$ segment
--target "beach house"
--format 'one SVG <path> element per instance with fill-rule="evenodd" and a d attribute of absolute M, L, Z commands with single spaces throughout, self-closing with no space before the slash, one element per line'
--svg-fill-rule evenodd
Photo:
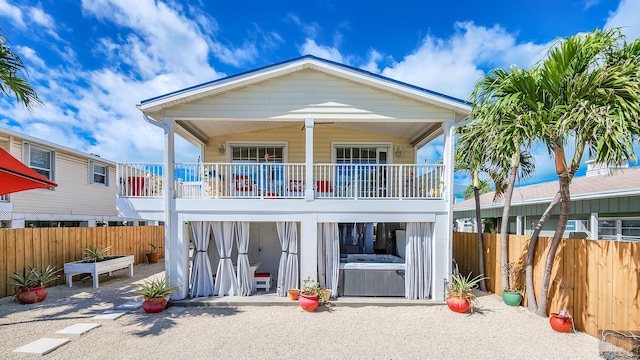
<path fill-rule="evenodd" d="M 283 296 L 289 287 L 300 287 L 304 279 L 318 280 L 338 296 L 401 296 L 410 299 L 443 299 L 451 270 L 453 155 L 455 126 L 469 117 L 470 103 L 363 70 L 313 56 L 301 57 L 212 81 L 141 101 L 138 107 L 146 121 L 165 130 L 164 162 L 155 164 L 130 162 L 118 164 L 118 209 L 121 216 L 165 221 L 166 273 L 178 287 L 174 299 L 203 296 L 249 295 L 267 289 Z M 201 149 L 200 163 L 176 163 L 174 142 L 176 133 Z M 442 161 L 431 164 L 419 163 L 417 150 L 438 138 Z"/>

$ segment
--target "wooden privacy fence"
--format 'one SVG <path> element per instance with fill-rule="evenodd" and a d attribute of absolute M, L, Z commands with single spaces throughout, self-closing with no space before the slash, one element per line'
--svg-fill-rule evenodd
<path fill-rule="evenodd" d="M 142 226 L 128 227 L 112 227 L 42 228 L 8 229 L 0 229 L 0 297 L 10 296 L 15 293 L 14 282 L 8 278 L 13 272 L 21 272 L 23 268 L 27 266 L 36 267 L 41 269 L 50 265 L 63 269 L 64 263 L 84 259 L 83 251 L 88 247 L 112 247 L 106 255 L 134 255 L 134 264 L 146 262 L 146 253 L 151 249 L 150 242 L 162 248 L 164 243 L 164 226 Z M 61 271 L 61 279 L 47 286 L 52 286 L 66 283 Z"/>
<path fill-rule="evenodd" d="M 639 302 L 640 278 L 640 243 L 597 240 L 562 239 L 556 254 L 549 291 L 550 299 L 547 309 L 547 314 L 561 310 L 561 281 L 566 282 L 565 299 L 566 309 L 573 316 L 576 328 L 598 338 L 600 330 L 640 331 L 640 306 Z M 453 238 L 453 256 L 457 262 L 462 274 L 467 274 L 471 271 L 478 275 L 478 261 L 477 234 L 456 232 Z M 488 289 L 501 296 L 500 234 L 483 234 L 485 249 L 485 275 L 491 278 L 487 282 Z M 539 238 L 534 259 L 534 287 L 537 300 L 539 297 L 542 277 L 551 238 Z M 516 261 L 525 267 L 529 236 L 510 235 L 508 241 L 508 251 L 509 261 Z M 524 290 L 525 276 L 524 270 L 518 278 L 518 287 Z M 525 302 L 527 296 L 523 291 Z"/>

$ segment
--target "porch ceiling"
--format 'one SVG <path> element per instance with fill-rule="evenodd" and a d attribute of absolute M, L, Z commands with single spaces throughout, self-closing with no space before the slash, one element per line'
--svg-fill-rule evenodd
<path fill-rule="evenodd" d="M 179 127 L 176 131 L 181 135 L 187 137 L 197 137 L 201 142 L 206 143 L 206 139 L 213 137 L 242 133 L 262 131 L 267 130 L 290 126 L 294 123 L 299 123 L 302 132 L 304 121 L 239 121 L 236 119 L 232 121 L 226 120 L 191 120 L 187 121 L 183 120 L 178 121 Z M 319 120 L 314 123 L 318 126 L 323 126 L 353 130 L 381 134 L 413 140 L 419 138 L 420 134 L 428 133 L 440 128 L 440 122 L 424 123 L 426 122 L 396 122 L 392 121 L 382 122 L 348 122 L 326 121 Z"/>

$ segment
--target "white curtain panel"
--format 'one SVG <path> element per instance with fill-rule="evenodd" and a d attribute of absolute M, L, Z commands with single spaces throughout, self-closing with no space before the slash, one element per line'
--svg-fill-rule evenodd
<path fill-rule="evenodd" d="M 298 250 L 297 229 L 297 222 L 287 222 L 286 229 L 287 239 L 289 240 L 287 261 L 286 266 L 286 273 L 284 282 L 285 290 L 291 288 L 298 288 L 300 283 L 299 278 Z"/>
<path fill-rule="evenodd" d="M 277 222 L 276 225 L 279 240 L 281 247 L 282 252 L 280 258 L 278 270 L 278 278 L 276 290 L 276 294 L 283 297 L 287 295 L 287 291 L 288 289 L 285 285 L 286 269 L 288 254 L 289 241 L 287 237 L 286 226 L 287 222 Z M 299 286 L 295 286 L 296 289 Z"/>
<path fill-rule="evenodd" d="M 431 282 L 432 250 L 433 223 L 407 223 L 406 236 L 407 240 L 406 245 L 406 262 L 405 285 L 405 295 L 407 299 L 426 299 L 430 298 L 431 292 Z"/>
<path fill-rule="evenodd" d="M 217 270 L 216 278 L 214 286 L 214 296 L 234 296 L 238 295 L 238 286 L 231 258 L 234 230 L 234 222 L 213 222 L 212 226 L 216 245 L 220 258 Z"/>
<path fill-rule="evenodd" d="M 337 223 L 322 223 L 318 225 L 318 264 L 319 282 L 324 288 L 331 289 L 333 294 L 337 294 L 338 279 L 339 273 L 340 245 L 340 235 L 338 225 Z"/>
<path fill-rule="evenodd" d="M 204 297 L 213 295 L 213 279 L 211 266 L 207 251 L 209 246 L 211 223 L 206 221 L 191 222 L 192 237 L 196 248 L 196 252 L 194 256 L 191 277 L 191 297 Z"/>
<path fill-rule="evenodd" d="M 239 296 L 250 296 L 254 281 L 253 274 L 250 269 L 249 259 L 247 254 L 249 243 L 249 222 L 236 222 L 237 250 L 238 250 L 237 263 L 237 279 Z"/>

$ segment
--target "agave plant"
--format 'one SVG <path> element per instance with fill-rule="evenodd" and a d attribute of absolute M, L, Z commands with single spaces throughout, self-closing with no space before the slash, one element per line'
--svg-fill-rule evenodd
<path fill-rule="evenodd" d="M 163 277 L 158 279 L 146 280 L 136 291 L 136 293 L 142 295 L 145 300 L 154 299 L 160 299 L 165 297 L 171 295 L 173 291 L 176 287 L 171 285 L 168 279 Z"/>
<path fill-rule="evenodd" d="M 471 272 L 466 276 L 459 274 L 452 274 L 452 282 L 448 286 L 448 290 L 449 296 L 457 297 L 462 299 L 466 299 L 470 301 L 475 301 L 476 297 L 472 290 L 478 287 L 479 282 L 488 278 L 484 276 L 484 274 L 477 275 L 476 277 L 471 278 L 472 274 Z"/>
<path fill-rule="evenodd" d="M 16 287 L 20 290 L 45 286 L 46 284 L 58 279 L 61 275 L 57 274 L 63 269 L 57 269 L 53 266 L 49 265 L 43 270 L 39 270 L 33 267 L 24 267 L 21 273 L 13 273 L 10 277 L 14 282 Z"/>
<path fill-rule="evenodd" d="M 84 260 L 88 262 L 96 262 L 104 260 L 104 254 L 110 250 L 112 246 L 109 246 L 105 247 L 89 247 L 84 249 L 84 256 L 85 254 Z"/>

